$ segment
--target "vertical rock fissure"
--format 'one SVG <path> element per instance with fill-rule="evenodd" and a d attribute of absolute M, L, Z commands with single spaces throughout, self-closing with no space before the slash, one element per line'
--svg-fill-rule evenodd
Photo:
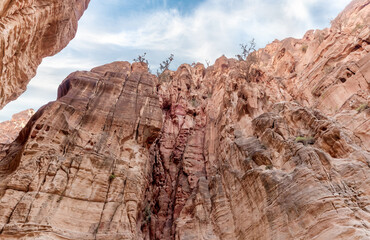
<path fill-rule="evenodd" d="M 108 115 L 107 116 L 102 130 L 104 131 L 102 132 L 108 132 L 112 125 L 114 118 L 116 112 L 117 104 L 123 95 L 127 81 L 129 76 L 127 74 L 123 83 L 121 86 L 121 89 L 118 97 L 114 104 L 111 108 Z M 109 121 L 109 123 L 106 122 Z"/>
<path fill-rule="evenodd" d="M 89 72 L 79 72 L 67 78 L 56 102 L 48 104 L 27 126 L 19 140 L 10 145 L 0 164 L 10 171 L 1 172 L 0 238 L 10 236 L 16 238 L 120 239 L 171 240 L 194 239 L 360 239 L 369 238 L 369 172 L 368 115 L 369 111 L 368 82 L 368 42 L 358 39 L 368 39 L 370 31 L 362 25 L 367 22 L 368 11 L 360 12 L 357 8 L 348 12 L 356 16 L 350 21 L 336 20 L 343 28 L 320 31 L 309 31 L 303 39 L 290 39 L 274 42 L 255 52 L 255 60 L 248 58 L 244 61 L 222 57 L 207 69 L 202 64 L 182 65 L 174 72 L 168 71 L 158 79 L 147 73 L 147 67 L 140 63 L 117 62 L 95 68 Z M 53 31 L 61 29 L 52 25 Z M 355 5 L 367 0 L 358 0 Z"/>
<path fill-rule="evenodd" d="M 109 179 L 109 181 L 106 194 L 105 197 L 104 203 L 100 214 L 99 223 L 98 221 L 97 226 L 95 230 L 94 231 L 94 238 L 95 240 L 97 239 L 97 235 L 102 221 L 103 216 L 106 206 L 109 195 L 111 185 L 111 181 L 113 180 Z"/>
<path fill-rule="evenodd" d="M 93 101 L 97 94 L 101 84 L 103 80 L 103 77 L 102 77 L 100 78 L 99 78 L 95 85 L 93 91 L 92 89 L 92 94 L 88 99 L 85 107 L 83 112 L 80 115 L 81 117 L 79 122 L 75 128 L 74 128 L 70 138 L 68 138 L 63 148 L 63 156 L 65 157 L 66 155 L 69 151 L 69 147 L 71 146 L 75 146 L 76 138 L 78 137 L 79 131 L 83 125 L 86 120 L 87 120 L 89 116 L 88 115 L 89 107 L 92 101 Z"/>

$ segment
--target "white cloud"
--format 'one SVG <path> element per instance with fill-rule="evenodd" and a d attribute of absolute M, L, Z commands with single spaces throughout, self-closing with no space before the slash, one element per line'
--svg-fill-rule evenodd
<path fill-rule="evenodd" d="M 78 41 L 87 45 L 99 44 L 106 45 L 114 44 L 123 48 L 132 48 L 165 51 L 176 51 L 180 57 L 184 55 L 203 62 L 205 58 L 213 60 L 223 54 L 233 57 L 238 52 L 238 43 L 249 40 L 250 38 L 255 37 L 259 46 L 263 47 L 267 42 L 272 41 L 276 38 L 292 37 L 301 37 L 309 28 L 322 27 L 323 23 L 317 24 L 313 23 L 314 13 L 309 10 L 316 5 L 322 5 L 324 1 L 314 0 L 301 0 L 265 1 L 249 0 L 236 1 L 206 0 L 190 15 L 183 15 L 174 9 L 160 10 L 143 15 L 139 14 L 138 18 L 133 21 L 124 17 L 119 17 L 120 21 L 116 23 L 117 27 L 114 32 L 109 31 L 104 34 L 94 32 L 93 20 L 88 27 L 80 31 L 77 37 Z M 329 0 L 325 2 L 325 8 L 334 5 L 336 14 L 349 0 Z"/>
<path fill-rule="evenodd" d="M 284 7 L 283 6 L 284 13 L 285 15 L 291 17 L 289 18 L 295 19 L 300 21 L 304 21 L 306 23 L 311 23 L 311 19 L 309 15 L 309 10 L 307 5 L 313 1 L 290 1 L 288 0 Z"/>

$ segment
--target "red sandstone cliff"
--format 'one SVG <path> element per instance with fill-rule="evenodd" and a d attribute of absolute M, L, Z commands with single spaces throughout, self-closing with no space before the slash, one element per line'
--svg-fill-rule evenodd
<path fill-rule="evenodd" d="M 29 109 L 13 115 L 11 120 L 3 122 L 0 123 L 0 133 L 1 131 L 0 138 L 0 144 L 8 144 L 14 141 L 17 137 L 19 133 L 25 126 L 29 120 L 35 112 L 33 109 Z"/>
<path fill-rule="evenodd" d="M 358 0 L 351 3 L 334 21 L 330 29 L 309 31 L 303 39 L 288 39 L 276 41 L 253 54 L 245 62 L 220 57 L 212 67 L 181 65 L 176 72 L 167 71 L 158 78 L 148 73 L 146 65 L 138 63 L 117 62 L 96 68 L 89 72 L 76 72 L 67 77 L 60 86 L 57 101 L 46 105 L 33 116 L 16 140 L 0 149 L 0 238 L 5 239 L 341 239 L 370 239 L 370 220 L 369 85 L 370 80 L 369 23 L 370 3 L 364 0 Z"/>
<path fill-rule="evenodd" d="M 9 102 L 15 99 L 24 92 L 29 81 L 36 74 L 36 70 L 43 58 L 57 53 L 66 46 L 75 35 L 77 28 L 77 22 L 87 7 L 90 0 L 65 0 L 61 1 L 55 0 L 44 1 L 30 0 L 0 0 L 0 59 L 3 59 L 0 63 L 0 110 Z"/>
<path fill-rule="evenodd" d="M 140 64 L 131 65 L 126 62 L 118 62 L 96 68 L 89 72 L 78 72 L 70 75 L 61 85 L 58 92 L 58 100 L 43 107 L 31 119 L 15 141 L 5 149 L 6 153 L 0 163 L 0 193 L 1 197 L 0 212 L 0 237 L 7 239 L 17 238 L 74 239 L 133 239 L 136 232 L 137 216 L 141 208 L 141 203 L 148 183 L 146 178 L 150 169 L 149 153 L 148 146 L 153 143 L 160 131 L 162 116 L 155 89 L 156 77 L 148 73 L 147 67 Z"/>

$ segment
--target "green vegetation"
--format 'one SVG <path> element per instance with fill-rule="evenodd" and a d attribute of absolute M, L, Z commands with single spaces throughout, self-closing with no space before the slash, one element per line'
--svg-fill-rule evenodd
<path fill-rule="evenodd" d="M 307 45 L 303 45 L 301 48 L 301 50 L 304 54 L 305 52 L 306 54 L 308 47 Z"/>
<path fill-rule="evenodd" d="M 113 172 L 109 177 L 109 178 L 111 181 L 116 178 L 115 174 Z"/>
<path fill-rule="evenodd" d="M 369 108 L 368 104 L 366 103 L 361 104 L 358 108 L 356 108 L 357 113 L 358 112 L 359 113 Z"/>
<path fill-rule="evenodd" d="M 269 170 L 273 169 L 273 165 L 266 165 L 265 169 L 268 170 Z"/>
<path fill-rule="evenodd" d="M 145 223 L 149 223 L 151 219 L 151 215 L 152 213 L 149 205 L 147 205 L 144 210 L 144 221 Z"/>
<path fill-rule="evenodd" d="M 311 136 L 299 136 L 297 137 L 296 137 L 295 141 L 298 142 L 305 144 L 303 145 L 311 144 L 311 145 L 315 143 L 315 139 Z"/>

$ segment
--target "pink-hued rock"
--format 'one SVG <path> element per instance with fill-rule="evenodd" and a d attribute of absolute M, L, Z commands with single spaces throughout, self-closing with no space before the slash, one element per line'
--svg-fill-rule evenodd
<path fill-rule="evenodd" d="M 337 18 L 332 21 L 332 27 L 329 29 L 308 31 L 302 39 L 296 39 L 290 38 L 280 41 L 277 40 L 256 52 L 256 58 L 259 60 L 252 66 L 257 70 L 262 72 L 266 80 L 269 79 L 280 81 L 292 97 L 306 106 L 314 107 L 328 114 L 333 115 L 351 98 L 355 96 L 362 97 L 366 96 L 367 91 L 369 87 L 370 70 L 370 25 L 369 2 L 362 0 L 354 0 L 347 7 Z M 366 102 L 366 98 L 361 100 Z"/>
<path fill-rule="evenodd" d="M 300 40 L 291 38 L 275 42 L 251 55 L 247 60 L 242 62 L 222 57 L 216 61 L 215 65 L 206 69 L 200 63 L 194 67 L 183 65 L 175 72 L 165 72 L 159 78 L 159 94 L 164 114 L 162 132 L 153 149 L 153 178 L 146 197 L 147 207 L 143 218 L 145 239 L 365 239 L 370 236 L 369 193 L 370 161 L 369 146 L 369 87 L 370 77 L 367 73 L 369 60 L 369 4 L 365 1 L 354 1 L 334 22 L 332 28 L 321 31 L 310 31 Z M 330 101 L 320 99 L 320 93 L 330 95 Z M 334 67 L 330 71 L 323 71 L 327 64 Z M 342 32 L 338 32 L 337 24 L 342 25 Z M 316 86 L 321 83 L 325 88 Z"/>
<path fill-rule="evenodd" d="M 0 239 L 22 239 L 135 239 L 137 235 L 137 215 L 141 208 L 147 183 L 146 177 L 150 169 L 148 149 L 159 134 L 162 121 L 162 112 L 159 106 L 158 96 L 155 91 L 156 77 L 148 73 L 147 68 L 139 63 L 131 65 L 127 62 L 117 62 L 95 68 L 88 72 L 76 72 L 68 76 L 59 87 L 57 100 L 41 108 L 31 119 L 15 141 L 9 145 L 0 163 Z"/>
<path fill-rule="evenodd" d="M 370 210 L 369 95 L 369 21 L 370 5 L 367 0 L 354 1 L 334 20 L 332 28 L 321 31 L 309 31 L 303 39 L 287 39 L 274 42 L 254 53 L 245 61 L 220 57 L 212 67 L 182 65 L 175 71 L 166 71 L 158 77 L 148 73 L 147 66 L 141 63 L 116 62 L 95 68 L 89 72 L 76 72 L 67 77 L 59 87 L 57 101 L 44 106 L 31 119 L 15 141 L 0 148 L 0 239 L 172 239 L 177 240 L 208 239 L 368 239 L 370 235 Z"/>
<path fill-rule="evenodd" d="M 3 122 L 0 123 L 0 144 L 8 144 L 15 140 L 19 133 L 25 126 L 34 113 L 35 113 L 33 109 L 29 109 L 13 115 L 11 120 Z"/>
<path fill-rule="evenodd" d="M 40 64 L 43 58 L 57 53 L 63 49 L 75 35 L 77 28 L 77 22 L 87 7 L 90 0 L 65 0 L 61 1 L 57 0 L 42 1 L 30 0 L 1 0 L 0 3 L 0 105 L 0 110 L 9 102 L 15 99 L 26 90 L 27 85 L 29 81 L 36 73 L 37 68 Z"/>

